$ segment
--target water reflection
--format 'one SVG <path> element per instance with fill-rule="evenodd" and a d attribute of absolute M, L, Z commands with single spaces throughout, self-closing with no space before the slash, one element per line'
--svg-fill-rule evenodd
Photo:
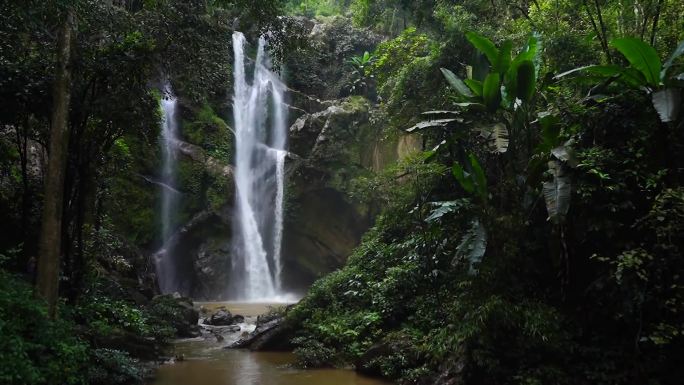
<path fill-rule="evenodd" d="M 388 383 L 374 379 L 363 377 L 350 370 L 327 369 L 321 370 L 297 370 L 288 365 L 294 360 L 291 353 L 266 353 L 212 348 L 198 351 L 186 357 L 185 361 L 163 366 L 158 370 L 158 376 L 152 385 L 387 385 Z M 179 346 L 178 352 L 190 353 L 192 346 Z"/>

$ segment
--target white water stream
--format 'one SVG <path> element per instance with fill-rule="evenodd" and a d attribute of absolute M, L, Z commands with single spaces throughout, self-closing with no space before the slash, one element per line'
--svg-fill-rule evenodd
<path fill-rule="evenodd" d="M 233 111 L 236 145 L 235 170 L 236 206 L 233 239 L 234 250 L 232 282 L 235 292 L 230 295 L 236 299 L 250 301 L 272 301 L 282 297 L 282 272 L 281 249 L 283 225 L 284 167 L 287 140 L 286 111 L 284 101 L 285 86 L 276 74 L 271 71 L 271 63 L 266 51 L 266 42 L 264 38 L 259 39 L 257 55 L 253 63 L 253 75 L 248 79 L 245 52 L 246 39 L 242 33 L 236 31 L 233 35 L 234 67 L 234 88 Z"/>
<path fill-rule="evenodd" d="M 178 127 L 176 117 L 177 100 L 168 83 L 164 89 L 161 101 L 162 117 L 161 143 L 162 147 L 162 166 L 161 179 L 158 183 L 161 187 L 161 226 L 163 246 L 155 255 L 154 260 L 160 289 L 162 293 L 174 292 L 177 288 L 175 266 L 173 262 L 172 245 L 169 241 L 172 234 L 172 214 L 178 202 L 178 191 L 173 187 L 176 183 L 177 160 L 175 150 L 178 140 Z"/>

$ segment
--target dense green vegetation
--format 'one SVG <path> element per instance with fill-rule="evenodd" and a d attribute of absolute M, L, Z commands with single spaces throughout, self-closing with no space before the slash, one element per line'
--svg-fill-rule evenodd
<path fill-rule="evenodd" d="M 308 367 L 356 364 L 357 369 L 411 383 L 493 383 L 566 384 L 588 383 L 613 384 L 643 383 L 676 384 L 681 376 L 677 356 L 681 355 L 683 325 L 681 256 L 684 195 L 681 185 L 682 118 L 674 118 L 682 99 L 663 95 L 682 93 L 682 6 L 676 2 L 628 2 L 640 10 L 633 14 L 623 2 L 533 2 L 441 1 L 423 5 L 416 2 L 358 1 L 347 8 L 358 24 L 395 35 L 369 54 L 373 60 L 365 77 L 373 76 L 379 102 L 377 124 L 385 130 L 404 130 L 421 135 L 429 151 L 376 177 L 358 179 L 353 195 L 384 203 L 384 211 L 345 267 L 316 283 L 290 316 L 298 331 L 295 340 L 301 364 Z M 388 27 L 387 9 L 406 14 L 402 33 Z"/>
<path fill-rule="evenodd" d="M 287 314 L 299 363 L 305 367 L 354 366 L 360 371 L 405 383 L 526 384 L 678 384 L 683 376 L 684 336 L 684 187 L 684 115 L 681 111 L 684 77 L 684 2 L 673 0 L 287 0 L 251 1 L 243 0 L 25 0 L 0 3 L 0 251 L 0 381 L 4 384 L 139 384 L 173 338 L 193 336 L 196 320 L 186 299 L 158 295 L 150 256 L 159 246 L 159 192 L 153 182 L 159 168 L 159 104 L 164 83 L 169 81 L 180 101 L 181 139 L 202 155 L 179 157 L 178 186 L 183 198 L 171 221 L 176 229 L 204 212 L 217 216 L 230 211 L 231 178 L 209 167 L 207 159 L 227 161 L 234 151 L 229 128 L 231 76 L 230 34 L 238 28 L 253 38 L 268 30 L 272 53 L 294 95 L 293 111 L 307 103 L 341 110 L 348 115 L 324 121 L 332 155 L 312 167 L 328 170 L 326 186 L 341 191 L 375 223 L 342 268 L 316 282 L 302 301 Z M 43 187 L 61 62 L 56 46 L 68 15 L 74 15 L 65 169 L 58 268 L 59 288 L 56 315 L 34 291 L 44 200 Z M 422 148 L 381 171 L 367 166 L 362 154 L 381 152 L 373 145 L 410 138 Z M 201 228 L 200 235 L 219 231 Z"/>
<path fill-rule="evenodd" d="M 186 141 L 204 147 L 209 155 L 229 158 L 228 128 L 215 111 L 222 111 L 230 83 L 229 41 L 233 26 L 227 22 L 238 17 L 255 34 L 272 26 L 281 10 L 279 2 L 209 1 L 4 1 L 0 5 L 0 171 L 0 335 L 1 384 L 140 384 L 151 372 L 151 363 L 166 355 L 169 339 L 193 335 L 187 301 L 158 295 L 149 252 L 159 246 L 158 190 L 152 183 L 160 162 L 159 136 L 161 85 L 166 79 L 188 102 L 181 116 L 186 122 Z M 56 317 L 50 316 L 42 299 L 35 297 L 31 286 L 35 283 L 45 174 L 53 106 L 58 32 L 69 11 L 74 15 L 70 87 L 71 97 L 67 127 L 68 135 L 59 269 L 59 302 Z M 224 192 L 227 181 L 184 158 L 178 182 L 189 197 L 174 218 L 175 225 L 185 222 L 196 210 L 217 205 L 215 196 Z"/>

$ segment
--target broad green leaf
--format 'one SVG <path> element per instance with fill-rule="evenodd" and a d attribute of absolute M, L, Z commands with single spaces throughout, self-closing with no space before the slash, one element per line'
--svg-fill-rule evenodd
<path fill-rule="evenodd" d="M 651 46 L 639 39 L 630 37 L 611 40 L 611 45 L 621 52 L 629 62 L 631 66 L 641 72 L 649 85 L 656 86 L 660 84 L 661 62 L 655 49 Z"/>
<path fill-rule="evenodd" d="M 524 49 L 514 58 L 508 71 L 508 75 L 511 75 L 516 69 L 518 65 L 524 61 L 528 60 L 533 62 L 535 69 L 535 74 L 538 75 L 541 63 L 539 55 L 540 50 L 541 42 L 537 35 L 532 35 L 528 40 L 528 42 Z"/>
<path fill-rule="evenodd" d="M 521 53 L 516 56 L 516 61 L 520 62 L 525 60 L 529 60 L 534 62 L 538 56 L 540 49 L 540 40 L 537 35 L 533 35 L 529 37 L 527 44 Z"/>
<path fill-rule="evenodd" d="M 501 102 L 500 75 L 494 72 L 487 75 L 484 82 L 483 87 L 483 97 L 485 104 L 489 110 L 489 111 L 494 112 L 499 107 Z"/>
<path fill-rule="evenodd" d="M 549 218 L 553 223 L 558 224 L 563 223 L 570 207 L 571 193 L 571 182 L 569 177 L 565 174 L 563 166 L 561 162 L 557 160 L 549 161 L 549 171 L 554 178 L 550 181 L 543 183 L 543 193 Z"/>
<path fill-rule="evenodd" d="M 588 66 L 580 67 L 565 72 L 555 76 L 554 79 L 559 79 L 568 75 L 579 72 L 584 72 L 606 78 L 618 75 L 621 81 L 634 88 L 639 88 L 645 86 L 648 82 L 642 73 L 634 68 L 625 68 L 615 65 L 590 65 Z"/>
<path fill-rule="evenodd" d="M 634 88 L 639 89 L 647 85 L 648 83 L 642 72 L 639 71 L 631 67 L 627 67 L 629 68 L 624 68 L 620 78 L 621 81 Z"/>
<path fill-rule="evenodd" d="M 474 184 L 476 188 L 476 192 L 485 203 L 487 199 L 487 187 L 486 178 L 483 170 L 474 154 L 471 153 L 469 156 L 470 163 L 472 168 L 472 177 Z"/>
<path fill-rule="evenodd" d="M 467 205 L 467 200 L 462 199 L 460 200 L 447 201 L 435 202 L 430 202 L 431 205 L 435 207 L 431 212 L 429 216 L 425 220 L 425 222 L 433 222 L 440 219 L 445 215 L 457 212 L 462 208 Z"/>
<path fill-rule="evenodd" d="M 517 74 L 515 80 L 516 85 L 515 89 L 516 93 L 516 97 L 525 102 L 529 101 L 532 97 L 535 91 L 536 85 L 536 76 L 533 62 L 529 60 L 525 60 L 519 64 L 516 72 Z"/>
<path fill-rule="evenodd" d="M 466 33 L 466 37 L 471 44 L 485 55 L 492 66 L 496 65 L 499 55 L 499 51 L 496 47 L 490 40 L 483 36 L 477 33 L 473 32 Z"/>
<path fill-rule="evenodd" d="M 671 122 L 676 120 L 679 114 L 681 103 L 681 90 L 678 88 L 667 88 L 652 94 L 652 102 L 662 122 Z"/>
<path fill-rule="evenodd" d="M 588 72 L 608 77 L 610 76 L 621 75 L 624 70 L 623 68 L 616 65 L 589 65 L 587 66 L 579 67 L 562 73 L 555 76 L 554 77 L 556 80 L 569 75 L 579 72 Z"/>
<path fill-rule="evenodd" d="M 465 79 L 464 82 L 471 90 L 476 96 L 482 97 L 483 91 L 483 83 L 480 81 L 472 79 Z"/>
<path fill-rule="evenodd" d="M 501 47 L 496 62 L 493 66 L 493 70 L 501 74 L 502 75 L 506 73 L 511 64 L 511 59 L 512 43 L 510 40 L 506 40 Z"/>
<path fill-rule="evenodd" d="M 472 195 L 475 191 L 475 186 L 472 179 L 470 174 L 465 171 L 462 166 L 458 163 L 454 163 L 452 167 L 452 173 L 455 178 L 459 183 L 464 190 Z"/>
<path fill-rule="evenodd" d="M 537 147 L 538 152 L 550 152 L 554 148 L 559 146 L 560 142 L 560 131 L 561 133 L 560 119 L 557 115 L 549 114 L 541 115 L 538 120 L 541 127 L 541 135 L 542 143 Z"/>
<path fill-rule="evenodd" d="M 462 95 L 466 97 L 472 97 L 474 96 L 470 89 L 466 85 L 462 80 L 451 71 L 445 68 L 440 68 L 443 75 L 451 87 L 453 88 Z"/>
<path fill-rule="evenodd" d="M 470 229 L 466 232 L 456 250 L 456 254 L 452 264 L 456 265 L 460 259 L 465 259 L 468 261 L 469 271 L 470 274 L 476 274 L 477 272 L 476 264 L 480 263 L 485 254 L 487 245 L 487 232 L 479 219 L 474 219 L 471 223 Z"/>

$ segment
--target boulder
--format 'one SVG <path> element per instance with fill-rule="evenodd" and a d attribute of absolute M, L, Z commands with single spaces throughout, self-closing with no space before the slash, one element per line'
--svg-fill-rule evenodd
<path fill-rule="evenodd" d="M 293 330 L 286 321 L 283 315 L 263 318 L 261 322 L 257 321 L 257 327 L 253 332 L 241 338 L 237 341 L 226 348 L 239 349 L 248 349 L 254 351 L 289 351 L 294 348 L 290 341 L 292 337 Z"/>
<path fill-rule="evenodd" d="M 347 91 L 351 72 L 345 62 L 354 56 L 361 55 L 366 51 L 372 52 L 385 37 L 374 33 L 369 29 L 355 27 L 353 22 L 347 17 L 337 16 L 323 20 L 309 20 L 301 25 L 306 43 L 303 52 L 299 50 L 286 57 L 286 66 L 288 70 L 286 83 L 295 89 L 321 99 L 337 99 Z"/>
<path fill-rule="evenodd" d="M 225 326 L 232 325 L 235 323 L 232 315 L 229 311 L 225 310 L 219 310 L 207 319 L 205 319 L 204 323 L 209 325 L 216 326 Z"/>

